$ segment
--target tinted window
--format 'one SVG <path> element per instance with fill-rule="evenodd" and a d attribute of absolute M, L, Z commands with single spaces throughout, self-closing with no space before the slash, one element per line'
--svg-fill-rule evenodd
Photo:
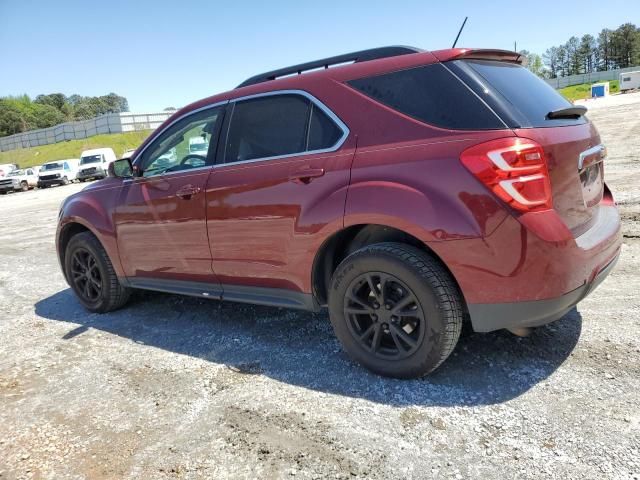
<path fill-rule="evenodd" d="M 580 123 L 585 122 L 584 118 L 572 119 L 546 120 L 546 115 L 552 111 L 571 106 L 571 104 L 547 83 L 520 65 L 504 62 L 477 60 L 466 60 L 456 62 L 470 68 L 481 77 L 480 81 L 485 84 L 481 86 L 487 97 L 496 96 L 497 109 L 506 110 L 507 115 L 512 115 L 520 127 L 546 127 Z"/>
<path fill-rule="evenodd" d="M 452 129 L 496 129 L 505 128 L 502 123 L 481 100 L 441 64 L 435 64 L 351 81 L 350 85 L 374 99 L 404 114 L 436 126 Z"/>
<path fill-rule="evenodd" d="M 237 102 L 234 107 L 227 141 L 225 162 L 232 162 L 299 153 L 306 150 L 306 138 L 310 104 L 309 100 L 299 95 L 277 95 Z"/>
<path fill-rule="evenodd" d="M 308 135 L 308 141 L 307 150 L 317 150 L 330 148 L 336 144 L 343 134 L 342 130 L 336 125 L 334 121 L 329 118 L 328 115 L 315 105 L 312 105 L 312 109 Z"/>

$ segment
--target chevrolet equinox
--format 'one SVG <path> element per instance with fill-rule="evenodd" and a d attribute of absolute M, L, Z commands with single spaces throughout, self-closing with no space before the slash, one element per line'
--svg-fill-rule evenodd
<path fill-rule="evenodd" d="M 616 206 L 603 177 L 606 150 L 582 106 L 574 106 L 523 66 L 519 53 L 484 49 L 425 51 L 408 47 L 383 47 L 324 59 L 256 75 L 235 89 L 191 104 L 175 113 L 148 138 L 131 157 L 111 164 L 108 177 L 67 198 L 61 208 L 56 238 L 59 260 L 66 279 L 82 305 L 92 312 L 108 312 L 123 306 L 134 288 L 315 311 L 326 306 L 337 337 L 352 359 L 378 374 L 403 378 L 419 377 L 436 369 L 453 351 L 465 322 L 477 333 L 505 329 L 521 334 L 562 317 L 605 278 L 616 262 L 621 246 L 620 221 Z"/>

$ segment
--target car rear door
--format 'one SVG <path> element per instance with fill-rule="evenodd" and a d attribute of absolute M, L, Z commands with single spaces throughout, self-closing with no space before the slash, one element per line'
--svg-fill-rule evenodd
<path fill-rule="evenodd" d="M 115 219 L 119 253 L 124 271 L 135 286 L 152 286 L 157 289 L 177 290 L 175 281 L 198 282 L 217 284 L 215 276 L 211 269 L 211 257 L 206 227 L 205 189 L 215 156 L 215 150 L 224 113 L 224 106 L 218 105 L 198 110 L 174 122 L 142 151 L 133 162 L 136 175 L 123 185 L 120 201 L 115 212 Z M 189 153 L 189 139 L 201 135 L 209 145 L 205 155 L 194 155 Z"/>
<path fill-rule="evenodd" d="M 349 137 L 349 129 L 329 109 L 309 94 L 299 91 L 287 91 L 242 98 L 232 102 L 223 129 L 226 133 L 224 147 L 219 149 L 219 157 L 207 184 L 207 225 L 212 255 L 213 268 L 223 286 L 225 298 L 233 297 L 237 286 L 276 288 L 310 292 L 310 271 L 314 255 L 324 238 L 342 226 L 350 168 L 355 148 L 355 140 Z"/>

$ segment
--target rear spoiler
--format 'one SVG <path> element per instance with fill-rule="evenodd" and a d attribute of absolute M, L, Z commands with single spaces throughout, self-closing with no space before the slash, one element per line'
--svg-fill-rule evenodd
<path fill-rule="evenodd" d="M 526 57 L 517 52 L 505 50 L 491 49 L 477 49 L 455 48 L 456 49 L 451 49 L 432 51 L 430 52 L 441 62 L 463 59 L 475 59 L 501 61 L 526 65 Z"/>

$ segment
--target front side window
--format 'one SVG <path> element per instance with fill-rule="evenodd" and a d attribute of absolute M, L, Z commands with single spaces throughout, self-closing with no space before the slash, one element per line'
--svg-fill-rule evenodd
<path fill-rule="evenodd" d="M 222 107 L 215 107 L 194 114 L 180 120 L 160 135 L 143 153 L 140 159 L 135 162 L 142 172 L 142 176 L 147 177 L 202 167 L 210 164 L 209 157 L 209 148 L 216 148 L 218 125 L 222 112 Z M 200 147 L 196 150 L 192 149 L 194 144 Z"/>
<path fill-rule="evenodd" d="M 299 154 L 332 148 L 336 146 L 345 133 L 320 107 L 306 97 L 298 94 L 279 94 L 239 101 L 234 106 L 226 142 L 225 163 L 229 163 Z"/>

